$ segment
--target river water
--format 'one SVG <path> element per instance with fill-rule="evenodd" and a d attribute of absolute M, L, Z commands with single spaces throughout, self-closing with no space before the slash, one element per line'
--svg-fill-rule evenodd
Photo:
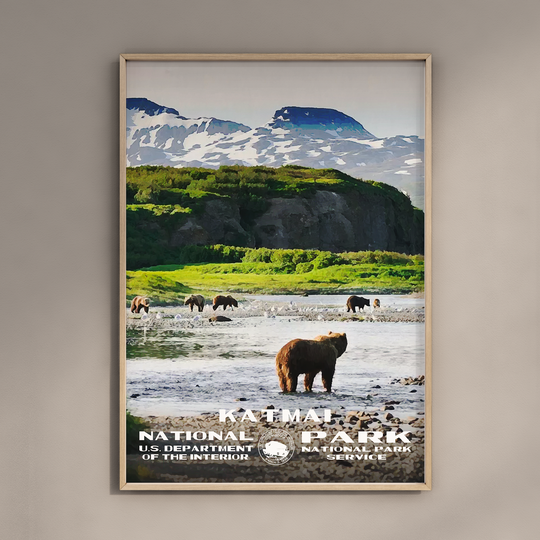
<path fill-rule="evenodd" d="M 388 400 L 397 400 L 400 414 L 416 414 L 424 410 L 424 387 L 403 385 L 395 380 L 404 377 L 415 377 L 425 374 L 424 323 L 350 322 L 343 321 L 303 320 L 300 314 L 304 311 L 344 311 L 345 296 L 253 296 L 244 296 L 238 311 L 222 313 L 231 317 L 232 322 L 210 324 L 206 315 L 215 314 L 207 307 L 203 318 L 189 312 L 187 307 L 169 308 L 169 317 L 176 311 L 183 314 L 182 324 L 165 328 L 128 328 L 127 361 L 127 384 L 128 410 L 137 416 L 186 416 L 239 408 L 259 410 L 271 405 L 277 408 L 301 409 L 322 408 L 376 411 Z M 275 370 L 275 356 L 279 349 L 290 340 L 297 338 L 309 339 L 330 332 L 346 332 L 348 340 L 348 350 L 338 359 L 331 394 L 324 392 L 319 374 L 316 378 L 312 393 L 281 394 Z M 405 308 L 422 307 L 425 300 L 404 296 L 379 295 L 383 309 L 398 311 Z M 279 312 L 285 305 L 290 315 Z M 297 389 L 303 390 L 302 375 Z M 373 300 L 374 296 L 364 296 Z"/>

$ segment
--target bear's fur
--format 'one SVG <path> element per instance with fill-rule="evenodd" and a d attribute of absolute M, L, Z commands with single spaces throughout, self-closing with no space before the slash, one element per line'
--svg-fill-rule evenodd
<path fill-rule="evenodd" d="M 149 311 L 150 300 L 143 296 L 135 296 L 132 301 L 130 309 L 131 313 L 140 313 L 141 310 L 146 311 L 147 314 Z"/>
<path fill-rule="evenodd" d="M 320 335 L 312 340 L 296 339 L 291 341 L 281 348 L 276 357 L 276 370 L 282 392 L 296 392 L 299 374 L 305 373 L 304 385 L 306 392 L 311 392 L 314 379 L 317 373 L 321 372 L 323 386 L 327 392 L 331 392 L 332 383 L 337 358 L 343 354 L 347 347 L 347 338 L 345 333 L 336 333 L 331 332 L 327 335 Z"/>
<path fill-rule="evenodd" d="M 233 306 L 238 308 L 238 303 L 231 295 L 225 296 L 219 295 L 213 298 L 213 310 L 215 311 L 219 306 L 223 306 L 223 310 L 227 310 L 226 309 L 229 305 L 233 311 Z"/>
<path fill-rule="evenodd" d="M 193 311 L 193 307 L 194 305 L 198 307 L 198 311 L 201 312 L 203 311 L 205 303 L 205 298 L 201 295 L 191 295 L 185 298 L 184 305 L 190 305 L 190 309 L 191 313 Z"/>
<path fill-rule="evenodd" d="M 355 295 L 348 297 L 347 304 L 347 312 L 351 311 L 351 308 L 354 314 L 357 308 L 364 310 L 364 306 L 370 306 L 370 300 L 362 297 L 354 296 Z"/>
<path fill-rule="evenodd" d="M 376 308 L 380 308 L 380 300 L 378 299 L 374 299 L 373 303 L 373 307 Z"/>

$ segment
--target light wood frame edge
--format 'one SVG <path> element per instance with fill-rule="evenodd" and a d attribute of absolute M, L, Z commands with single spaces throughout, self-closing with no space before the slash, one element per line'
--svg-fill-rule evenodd
<path fill-rule="evenodd" d="M 432 489 L 432 216 L 432 55 L 428 53 L 368 54 L 345 53 L 341 54 L 245 54 L 120 54 L 120 63 L 120 233 L 120 330 L 119 334 L 120 386 L 119 396 L 120 414 L 120 490 L 145 491 L 151 490 L 174 491 L 331 491 L 427 491 Z M 126 114 L 125 105 L 127 86 L 127 61 L 405 61 L 425 61 L 425 148 L 424 153 L 425 175 L 425 356 L 425 483 L 397 484 L 267 484 L 261 483 L 247 484 L 195 484 L 127 483 L 126 472 L 126 348 L 125 344 L 126 310 L 125 298 L 126 278 L 126 218 L 125 213 L 126 157 Z"/>
<path fill-rule="evenodd" d="M 127 61 L 120 55 L 120 95 L 119 99 L 120 121 L 120 142 L 119 146 L 120 158 L 119 214 L 120 218 L 119 224 L 120 244 L 120 272 L 119 309 L 120 313 L 119 346 L 120 385 L 119 396 L 120 439 L 119 443 L 120 461 L 120 489 L 124 489 L 127 483 L 126 470 L 126 458 L 127 454 L 126 437 L 126 300 L 126 177 L 126 108 L 127 86 Z"/>
<path fill-rule="evenodd" d="M 424 168 L 425 232 L 425 280 L 424 284 L 425 294 L 425 458 L 425 478 L 426 490 L 432 490 L 432 56 L 428 55 L 425 60 L 425 111 Z"/>
<path fill-rule="evenodd" d="M 431 489 L 427 484 L 421 483 L 394 483 L 390 484 L 370 483 L 359 484 L 351 483 L 306 484 L 294 483 L 243 483 L 239 484 L 233 483 L 196 483 L 177 484 L 155 483 L 126 483 L 120 489 L 128 491 L 151 491 L 155 490 L 166 491 L 427 491 Z"/>

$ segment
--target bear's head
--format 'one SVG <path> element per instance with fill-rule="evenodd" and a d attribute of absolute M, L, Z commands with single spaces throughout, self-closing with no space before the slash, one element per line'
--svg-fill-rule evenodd
<path fill-rule="evenodd" d="M 327 335 L 320 335 L 314 338 L 317 341 L 323 341 L 329 343 L 335 347 L 338 353 L 338 357 L 342 355 L 345 351 L 347 347 L 347 338 L 345 333 L 335 333 L 330 331 Z"/>
<path fill-rule="evenodd" d="M 338 352 L 338 357 L 342 355 L 345 351 L 347 347 L 348 342 L 347 341 L 346 333 L 334 333 L 330 331 L 326 337 L 332 344 Z"/>
<path fill-rule="evenodd" d="M 232 305 L 232 306 L 237 307 L 238 307 L 238 304 L 237 300 L 236 300 L 230 295 L 228 295 L 228 299 L 230 299 L 230 301 Z"/>

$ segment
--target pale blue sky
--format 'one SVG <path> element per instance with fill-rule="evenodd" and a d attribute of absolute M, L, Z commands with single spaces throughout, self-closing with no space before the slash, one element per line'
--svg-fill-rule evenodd
<path fill-rule="evenodd" d="M 266 124 L 276 110 L 286 106 L 324 107 L 336 109 L 354 118 L 378 138 L 396 135 L 417 135 L 424 138 L 424 63 L 419 61 L 381 62 L 142 62 L 128 61 L 127 97 L 144 97 L 162 105 L 177 109 L 181 115 L 191 118 L 206 116 L 243 123 L 253 128 Z"/>

